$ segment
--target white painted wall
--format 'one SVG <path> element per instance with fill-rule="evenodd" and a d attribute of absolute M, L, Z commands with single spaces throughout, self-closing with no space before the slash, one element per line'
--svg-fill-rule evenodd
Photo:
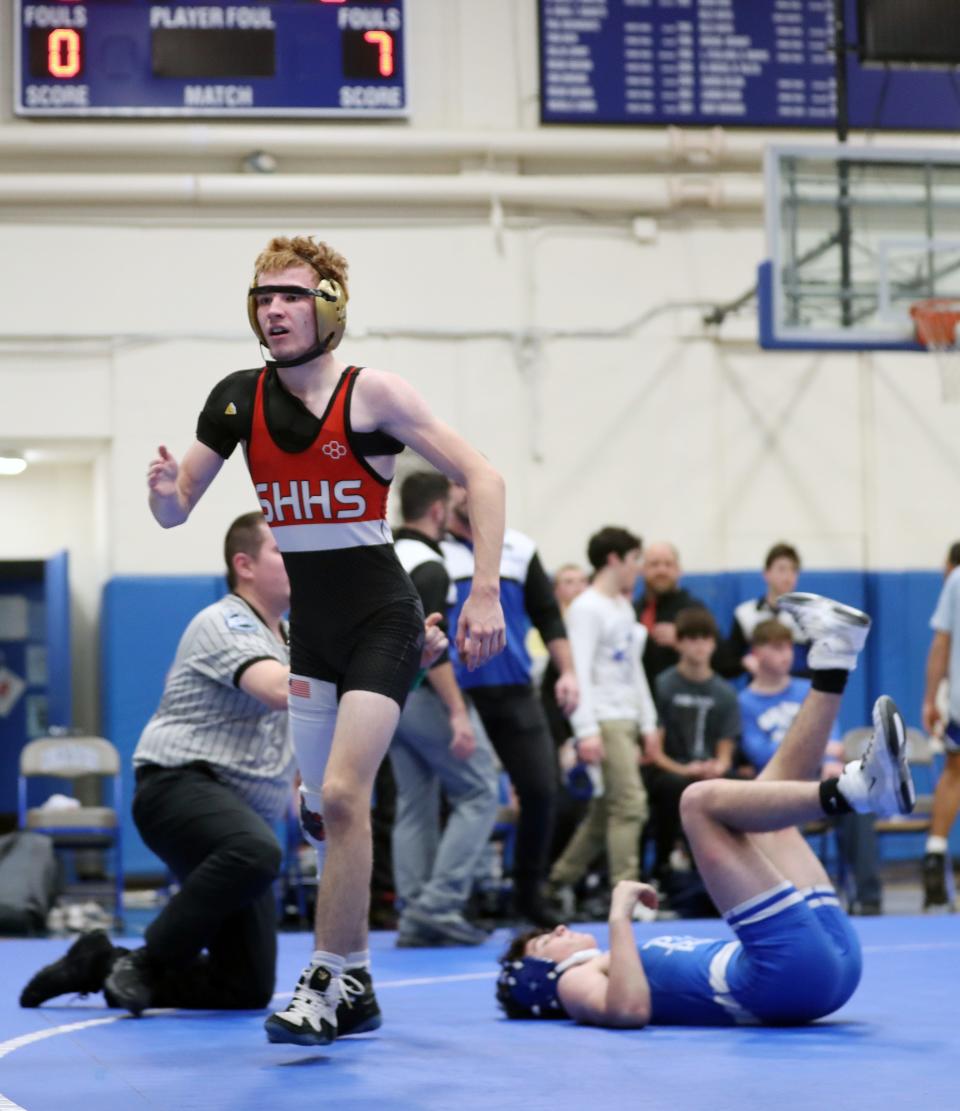
<path fill-rule="evenodd" d="M 582 557 L 589 532 L 607 523 L 625 523 L 649 538 L 673 538 L 692 571 L 756 566 L 772 540 L 792 539 L 811 567 L 934 567 L 957 530 L 950 511 L 960 500 L 956 409 L 940 403 L 934 361 L 921 355 L 769 354 L 757 349 L 750 318 L 710 337 L 694 308 L 667 309 L 633 330 L 630 322 L 671 303 L 726 301 L 748 288 L 765 253 L 761 211 L 715 212 L 688 206 L 660 216 L 649 243 L 632 235 L 632 215 L 537 209 L 327 207 L 321 194 L 315 203 L 263 206 L 0 204 L 0 255 L 4 260 L 4 292 L 0 302 L 0 444 L 72 440 L 107 446 L 82 476 L 40 470 L 17 486 L 0 484 L 0 520 L 20 514 L 38 530 L 31 556 L 66 544 L 73 554 L 81 633 L 93 633 L 100 584 L 112 574 L 216 572 L 223 529 L 235 515 L 256 506 L 239 455 L 230 461 L 186 528 L 159 531 L 146 510 L 144 472 L 157 442 L 183 452 L 208 389 L 224 374 L 258 360 L 242 302 L 253 258 L 271 233 L 318 231 L 348 256 L 352 266 L 350 324 L 343 355 L 404 374 L 424 392 L 439 413 L 490 456 L 508 479 L 510 522 L 536 536 L 548 565 Z M 535 129 L 537 74 L 531 6 L 508 0 L 410 0 L 413 117 L 401 132 Z M 118 153 L 96 168 L 80 156 L 22 158 L 16 172 L 138 171 L 144 167 Z M 5 86 L 1 114 L 6 126 L 34 135 L 49 124 L 12 120 Z M 397 165 L 359 160 L 351 173 L 393 173 Z M 78 676 L 78 706 L 93 706 L 91 675 Z M 197 173 L 231 170 L 213 156 Z M 138 135 L 151 124 L 105 124 Z M 316 124 L 318 148 L 336 129 Z M 27 534 L 0 540 L 1 555 Z M 610 180 L 637 167 L 609 166 Z M 568 179 L 577 166 L 563 165 L 554 177 Z M 184 159 L 194 132 L 184 125 Z M 451 174 L 445 158 L 431 172 Z"/>

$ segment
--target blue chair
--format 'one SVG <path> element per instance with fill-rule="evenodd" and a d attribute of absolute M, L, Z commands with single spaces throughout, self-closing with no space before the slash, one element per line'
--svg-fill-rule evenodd
<path fill-rule="evenodd" d="M 114 863 L 112 885 L 115 927 L 120 929 L 123 918 L 122 824 L 120 818 L 122 801 L 119 753 L 110 742 L 100 737 L 84 736 L 65 736 L 36 739 L 21 750 L 18 783 L 18 828 L 50 836 L 58 855 L 68 851 L 99 849 L 113 850 Z M 51 777 L 72 781 L 88 775 L 112 782 L 111 805 L 78 806 L 63 809 L 46 806 L 28 806 L 28 780 L 38 777 Z"/>

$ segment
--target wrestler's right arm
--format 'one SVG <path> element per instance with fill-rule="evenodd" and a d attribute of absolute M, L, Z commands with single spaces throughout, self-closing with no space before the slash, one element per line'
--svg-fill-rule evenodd
<path fill-rule="evenodd" d="M 223 465 L 224 458 L 199 441 L 194 441 L 179 464 L 164 445 L 160 445 L 157 456 L 151 462 L 148 469 L 149 507 L 157 522 L 164 528 L 174 527 L 184 522 Z"/>

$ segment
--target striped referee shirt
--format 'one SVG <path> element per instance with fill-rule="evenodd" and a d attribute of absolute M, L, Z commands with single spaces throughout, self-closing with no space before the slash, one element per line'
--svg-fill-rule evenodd
<path fill-rule="evenodd" d="M 284 814 L 291 795 L 294 761 L 286 711 L 271 710 L 238 687 L 246 667 L 268 658 L 289 666 L 289 653 L 286 643 L 277 640 L 255 609 L 237 595 L 231 594 L 196 614 L 183 634 L 157 710 L 144 729 L 133 756 L 134 767 L 148 764 L 176 767 L 203 760 L 263 818 L 272 823 Z"/>

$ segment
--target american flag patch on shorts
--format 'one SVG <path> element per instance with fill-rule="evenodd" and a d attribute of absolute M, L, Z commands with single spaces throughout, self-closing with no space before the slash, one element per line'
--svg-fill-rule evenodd
<path fill-rule="evenodd" d="M 311 698 L 311 691 L 309 679 L 297 678 L 290 677 L 288 686 L 289 694 L 296 697 Z"/>

